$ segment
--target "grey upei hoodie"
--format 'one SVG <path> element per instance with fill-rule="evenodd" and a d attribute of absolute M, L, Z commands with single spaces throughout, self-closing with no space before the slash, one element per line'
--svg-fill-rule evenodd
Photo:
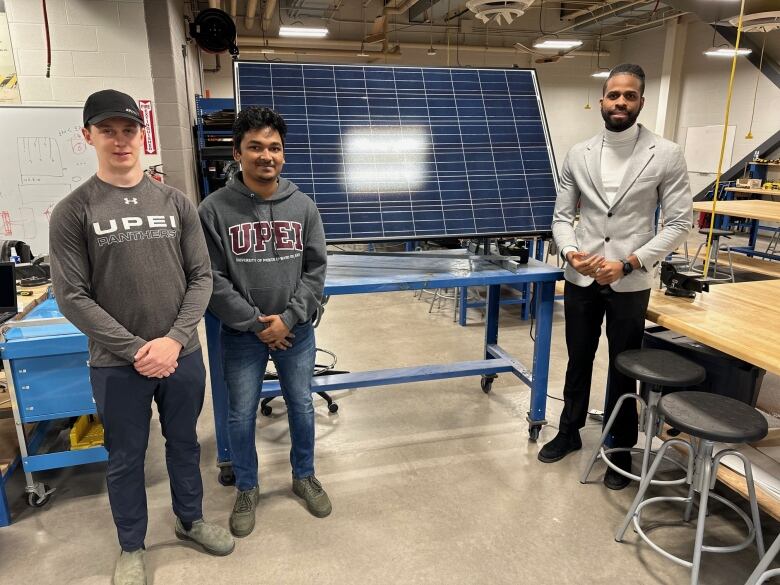
<path fill-rule="evenodd" d="M 243 182 L 241 173 L 237 173 L 227 185 L 206 197 L 198 208 L 211 260 L 214 286 L 209 308 L 227 327 L 242 331 L 261 331 L 266 325 L 258 321 L 258 316 L 278 314 L 289 329 L 312 318 L 322 301 L 326 271 L 327 251 L 321 218 L 314 202 L 293 183 L 281 177 L 274 196 L 266 200 L 250 191 Z"/>

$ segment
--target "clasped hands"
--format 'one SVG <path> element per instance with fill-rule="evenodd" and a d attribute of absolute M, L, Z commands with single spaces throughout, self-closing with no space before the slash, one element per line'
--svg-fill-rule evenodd
<path fill-rule="evenodd" d="M 258 316 L 258 321 L 266 324 L 266 328 L 256 333 L 257 337 L 264 343 L 268 345 L 270 350 L 285 350 L 292 346 L 292 340 L 295 336 L 284 323 L 279 315 Z"/>
<path fill-rule="evenodd" d="M 178 365 L 178 359 L 182 346 L 179 342 L 169 337 L 161 337 L 152 340 L 144 344 L 137 352 L 134 357 L 134 367 L 140 375 L 151 378 L 165 378 L 173 374 Z"/>
<path fill-rule="evenodd" d="M 615 282 L 623 276 L 623 262 L 619 260 L 607 260 L 602 256 L 581 251 L 567 253 L 567 260 L 572 267 L 582 275 L 594 278 L 599 285 L 607 285 Z"/>

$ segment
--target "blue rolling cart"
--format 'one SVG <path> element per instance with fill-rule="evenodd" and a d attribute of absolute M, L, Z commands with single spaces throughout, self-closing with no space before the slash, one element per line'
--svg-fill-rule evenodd
<path fill-rule="evenodd" d="M 52 422 L 58 419 L 66 419 L 96 412 L 89 379 L 87 338 L 60 314 L 54 298 L 47 298 L 32 308 L 21 320 L 5 322 L 0 340 L 0 357 L 3 361 L 21 456 L 9 468 L 7 475 L 20 464 L 25 474 L 28 503 L 36 507 L 44 505 L 54 490 L 33 478 L 35 472 L 107 460 L 107 452 L 102 446 L 72 451 L 39 452 Z M 4 489 L 0 489 L 0 526 L 10 523 Z M 0 488 L 4 488 L 4 478 L 0 483 Z"/>

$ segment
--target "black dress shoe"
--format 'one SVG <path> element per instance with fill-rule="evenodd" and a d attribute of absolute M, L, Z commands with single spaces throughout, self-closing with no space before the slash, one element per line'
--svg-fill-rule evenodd
<path fill-rule="evenodd" d="M 558 461 L 562 459 L 568 454 L 574 451 L 581 449 L 582 445 L 579 433 L 573 434 L 567 434 L 559 432 L 554 439 L 542 447 L 538 454 L 538 458 L 541 462 L 550 463 Z"/>
<path fill-rule="evenodd" d="M 622 490 L 633 480 L 617 472 L 610 467 L 608 467 L 604 477 L 604 484 L 608 489 L 615 490 Z M 627 472 L 631 472 L 631 454 L 628 452 L 620 452 L 609 455 L 610 461 L 623 470 Z"/>

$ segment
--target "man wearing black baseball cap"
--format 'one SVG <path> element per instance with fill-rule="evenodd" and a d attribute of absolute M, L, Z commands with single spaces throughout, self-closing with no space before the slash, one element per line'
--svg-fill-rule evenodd
<path fill-rule="evenodd" d="M 132 97 L 114 90 L 106 90 L 91 94 L 84 105 L 84 140 L 95 148 L 99 171 L 54 207 L 50 222 L 50 246 L 53 284 L 60 311 L 89 338 L 90 378 L 97 409 L 104 427 L 104 443 L 109 454 L 107 481 L 110 504 L 122 550 L 113 577 L 114 585 L 145 585 L 144 546 L 147 524 L 144 461 L 149 436 L 152 400 L 156 401 L 162 432 L 166 440 L 166 457 L 175 517 L 175 536 L 194 542 L 213 555 L 228 555 L 234 548 L 234 540 L 226 529 L 203 521 L 202 507 L 203 489 L 199 466 L 200 449 L 195 428 L 204 401 L 205 371 L 196 329 L 212 294 L 210 261 L 196 208 L 181 191 L 148 178 L 141 169 L 140 154 L 144 136 L 142 117 Z"/>
<path fill-rule="evenodd" d="M 144 122 L 143 118 L 135 101 L 131 96 L 118 91 L 109 89 L 96 92 L 90 95 L 85 103 L 83 110 L 83 121 L 86 129 L 89 125 L 94 125 L 111 118 L 123 118 L 135 121 L 143 126 Z"/>

